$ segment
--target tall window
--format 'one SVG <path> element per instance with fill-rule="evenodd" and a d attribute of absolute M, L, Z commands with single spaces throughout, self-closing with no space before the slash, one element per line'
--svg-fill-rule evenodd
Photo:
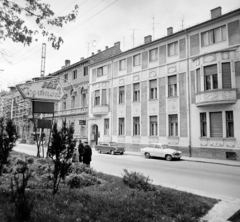
<path fill-rule="evenodd" d="M 140 135 L 140 118 L 138 117 L 133 117 L 133 134 L 134 136 L 139 135 Z"/>
<path fill-rule="evenodd" d="M 94 105 L 100 105 L 100 90 L 96 90 L 95 93 L 95 99 L 94 102 L 95 100 Z"/>
<path fill-rule="evenodd" d="M 75 108 L 75 96 L 72 96 L 71 99 L 71 108 Z"/>
<path fill-rule="evenodd" d="M 201 137 L 203 137 L 207 136 L 207 126 L 206 113 L 200 113 L 200 125 L 201 133 Z"/>
<path fill-rule="evenodd" d="M 222 112 L 213 112 L 211 113 L 210 114 L 210 137 L 221 137 L 223 136 L 222 121 Z"/>
<path fill-rule="evenodd" d="M 125 88 L 126 87 L 122 86 L 120 87 L 119 88 L 119 103 L 124 103 L 125 101 Z"/>
<path fill-rule="evenodd" d="M 87 106 L 86 101 L 86 93 L 82 93 L 82 107 L 86 107 Z"/>
<path fill-rule="evenodd" d="M 169 136 L 178 136 L 178 117 L 175 113 L 175 115 L 169 115 Z"/>
<path fill-rule="evenodd" d="M 169 76 L 168 79 L 168 95 L 169 97 L 176 96 L 177 96 L 177 76 L 175 75 L 173 76 Z"/>
<path fill-rule="evenodd" d="M 125 128 L 124 125 L 124 118 L 119 118 L 119 135 L 124 135 Z"/>
<path fill-rule="evenodd" d="M 64 77 L 64 82 L 67 82 L 68 78 L 68 74 L 65 74 Z"/>
<path fill-rule="evenodd" d="M 102 105 L 106 105 L 107 104 L 107 100 L 106 102 L 107 99 L 106 96 L 106 89 L 102 89 Z"/>
<path fill-rule="evenodd" d="M 225 25 L 220 27 L 219 27 L 208 31 L 201 34 L 202 47 L 203 46 L 205 46 L 217 43 L 218 42 L 220 42 L 226 40 L 226 27 Z"/>
<path fill-rule="evenodd" d="M 74 70 L 73 73 L 73 80 L 77 79 L 77 70 Z"/>
<path fill-rule="evenodd" d="M 104 135 L 109 135 L 109 119 L 104 119 Z"/>
<path fill-rule="evenodd" d="M 65 99 L 62 103 L 62 109 L 65 110 L 66 108 L 66 101 Z"/>
<path fill-rule="evenodd" d="M 84 76 L 87 76 L 88 74 L 88 66 L 84 66 L 83 68 L 83 72 Z"/>
<path fill-rule="evenodd" d="M 157 120 L 157 116 L 150 116 L 150 136 L 157 136 L 158 134 L 158 127 Z"/>
<path fill-rule="evenodd" d="M 126 68 L 126 59 L 122 59 L 124 60 L 120 60 L 119 63 L 119 70 L 125 70 Z"/>
<path fill-rule="evenodd" d="M 178 54 L 178 42 L 176 42 L 168 44 L 168 56 L 173 56 Z"/>
<path fill-rule="evenodd" d="M 97 69 L 97 77 L 101 77 L 102 76 L 107 75 L 107 66 L 104 66 Z"/>
<path fill-rule="evenodd" d="M 198 69 L 196 70 L 196 74 L 197 88 L 197 92 L 200 92 L 201 90 L 201 82 L 200 73 L 200 69 Z"/>
<path fill-rule="evenodd" d="M 140 59 L 140 54 L 133 56 L 133 66 L 137 66 L 141 64 Z"/>
<path fill-rule="evenodd" d="M 157 99 L 157 80 L 150 80 L 150 99 Z"/>
<path fill-rule="evenodd" d="M 136 83 L 134 84 L 133 85 L 133 101 L 135 102 L 136 101 L 140 101 L 140 83 Z"/>
<path fill-rule="evenodd" d="M 218 88 L 218 84 L 217 65 L 210 65 L 212 66 L 208 66 L 204 67 L 204 78 L 205 90 L 209 90 L 216 89 Z"/>
<path fill-rule="evenodd" d="M 233 115 L 233 111 L 226 111 L 226 137 L 234 137 L 234 126 Z"/>
<path fill-rule="evenodd" d="M 223 89 L 230 88 L 232 88 L 231 79 L 231 73 L 230 62 L 226 63 L 222 63 L 222 85 Z"/>
<path fill-rule="evenodd" d="M 157 60 L 158 58 L 157 54 L 158 52 L 157 48 L 150 50 L 149 53 L 149 61 L 152 62 Z"/>

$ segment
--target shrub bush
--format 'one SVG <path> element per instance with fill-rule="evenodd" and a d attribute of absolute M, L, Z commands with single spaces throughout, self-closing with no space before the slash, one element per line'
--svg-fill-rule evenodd
<path fill-rule="evenodd" d="M 148 178 L 150 177 L 146 177 L 142 174 L 137 172 L 128 172 L 128 170 L 126 169 L 124 169 L 125 174 L 123 176 L 123 180 L 124 184 L 128 185 L 130 188 L 135 189 L 146 191 L 154 191 L 156 190 L 155 186 L 154 186 L 149 182 L 153 181 Z"/>
<path fill-rule="evenodd" d="M 68 174 L 80 174 L 84 172 L 84 173 L 92 175 L 96 175 L 96 172 L 93 170 L 94 169 L 86 165 L 79 162 L 75 162 L 77 163 L 73 163 L 69 169 Z"/>

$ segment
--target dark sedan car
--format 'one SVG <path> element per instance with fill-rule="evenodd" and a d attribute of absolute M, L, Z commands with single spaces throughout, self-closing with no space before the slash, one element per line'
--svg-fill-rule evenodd
<path fill-rule="evenodd" d="M 95 150 L 96 150 L 100 153 L 109 153 L 113 155 L 116 153 L 118 153 L 122 155 L 125 152 L 125 148 L 122 146 L 118 146 L 118 144 L 114 142 L 111 142 L 107 143 L 100 143 L 100 144 L 95 146 Z"/>

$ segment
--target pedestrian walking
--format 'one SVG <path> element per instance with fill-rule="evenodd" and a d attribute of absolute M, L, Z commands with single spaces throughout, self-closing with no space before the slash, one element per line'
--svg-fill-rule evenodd
<path fill-rule="evenodd" d="M 87 142 L 84 142 L 84 150 L 83 159 L 83 163 L 87 165 L 87 166 L 91 166 L 90 165 L 92 154 L 92 150 L 90 146 L 89 146 Z"/>
<path fill-rule="evenodd" d="M 84 150 L 84 146 L 82 142 L 81 141 L 80 139 L 79 142 L 78 148 L 79 158 L 79 162 L 82 163 L 83 161 Z"/>

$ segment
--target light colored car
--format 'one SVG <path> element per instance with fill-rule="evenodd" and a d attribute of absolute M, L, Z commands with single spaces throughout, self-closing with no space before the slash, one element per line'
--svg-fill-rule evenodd
<path fill-rule="evenodd" d="M 164 158 L 169 161 L 170 161 L 174 158 L 176 159 L 180 159 L 182 154 L 182 152 L 169 148 L 168 144 L 155 143 L 151 143 L 146 147 L 141 149 L 141 154 L 145 156 L 146 158 L 155 157 L 160 157 Z"/>
<path fill-rule="evenodd" d="M 95 146 L 95 150 L 96 150 L 100 153 L 109 153 L 113 155 L 117 153 L 121 154 L 121 155 L 125 152 L 125 148 L 123 146 L 119 146 L 117 143 L 113 142 L 108 142 L 110 143 L 100 143 L 100 144 Z"/>

